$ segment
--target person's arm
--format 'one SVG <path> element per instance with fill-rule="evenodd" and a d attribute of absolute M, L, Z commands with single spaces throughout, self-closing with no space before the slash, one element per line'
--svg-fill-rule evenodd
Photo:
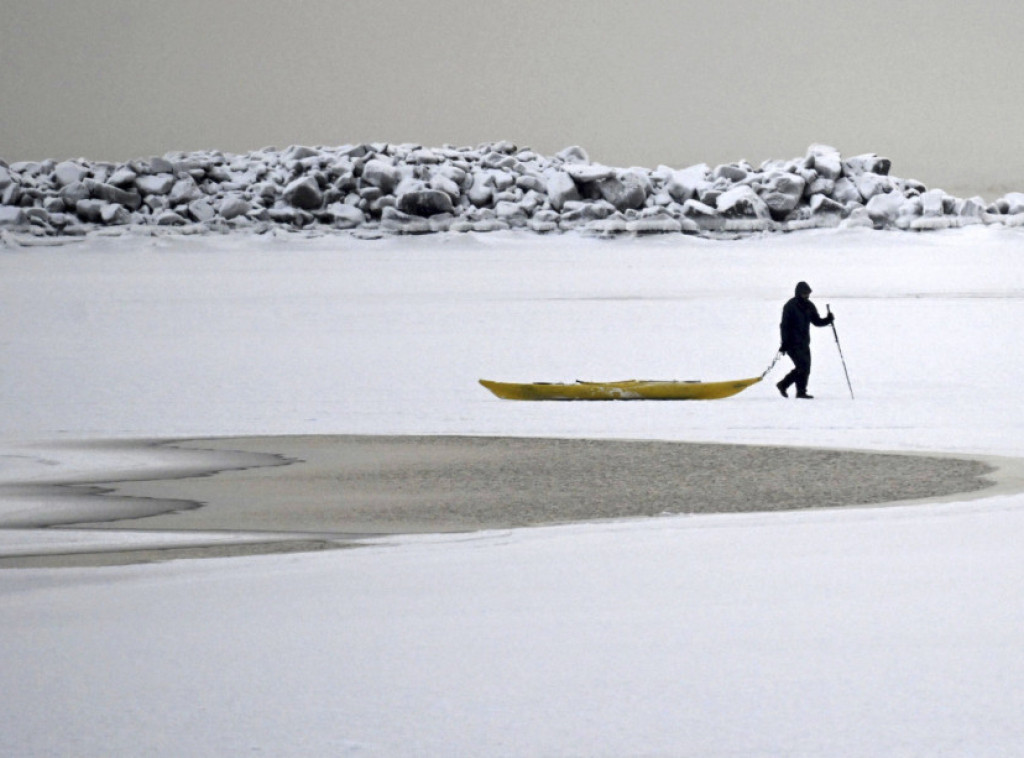
<path fill-rule="evenodd" d="M 812 303 L 808 303 L 811 323 L 819 327 L 827 326 L 833 323 L 834 319 L 834 314 L 830 313 L 824 318 L 820 316 L 815 305 Z"/>

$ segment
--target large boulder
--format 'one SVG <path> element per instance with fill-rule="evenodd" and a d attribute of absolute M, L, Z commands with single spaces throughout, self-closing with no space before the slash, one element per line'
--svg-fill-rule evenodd
<path fill-rule="evenodd" d="M 174 183 L 169 194 L 169 202 L 174 205 L 186 204 L 198 199 L 204 195 L 202 191 L 191 176 L 187 176 L 184 178 L 180 179 Z"/>
<path fill-rule="evenodd" d="M 952 200 L 942 189 L 934 189 L 925 192 L 919 196 L 923 215 L 935 217 L 945 215 L 952 212 Z"/>
<path fill-rule="evenodd" d="M 646 193 L 643 184 L 637 176 L 631 173 L 627 173 L 620 177 L 611 177 L 598 182 L 598 187 L 601 197 L 621 212 L 632 209 L 637 210 L 643 207 L 646 201 Z"/>
<path fill-rule="evenodd" d="M 458 184 L 452 178 L 440 174 L 436 174 L 429 179 L 429 189 L 437 190 L 449 195 L 453 202 L 459 198 L 461 194 L 461 190 Z"/>
<path fill-rule="evenodd" d="M 156 224 L 159 226 L 181 226 L 186 224 L 187 220 L 177 212 L 170 210 L 166 210 L 156 215 Z"/>
<path fill-rule="evenodd" d="M 551 207 L 557 211 L 561 211 L 566 202 L 576 201 L 580 200 L 580 195 L 576 184 L 567 172 L 559 170 L 551 170 L 545 176 L 547 193 Z"/>
<path fill-rule="evenodd" d="M 381 225 L 385 230 L 401 234 L 424 234 L 432 231 L 427 219 L 405 213 L 393 207 L 386 207 L 382 209 Z"/>
<path fill-rule="evenodd" d="M 528 215 L 525 209 L 517 203 L 506 201 L 498 201 L 495 206 L 495 213 L 498 219 L 507 223 L 511 227 L 518 227 L 525 226 L 528 220 Z"/>
<path fill-rule="evenodd" d="M 715 231 L 721 229 L 723 225 L 723 220 L 718 214 L 717 210 L 709 205 L 695 199 L 685 201 L 682 207 L 682 217 L 689 220 L 695 224 L 699 229 L 707 231 Z"/>
<path fill-rule="evenodd" d="M 555 157 L 568 164 L 579 163 L 589 163 L 589 157 L 585 149 L 579 146 L 570 146 L 558 152 Z"/>
<path fill-rule="evenodd" d="M 249 213 L 252 208 L 251 204 L 242 197 L 235 195 L 226 197 L 216 208 L 221 218 L 225 220 L 231 220 Z"/>
<path fill-rule="evenodd" d="M 665 188 L 672 198 L 680 203 L 684 203 L 688 200 L 695 198 L 699 189 L 707 185 L 710 168 L 705 164 L 699 164 L 672 172 L 665 184 Z"/>
<path fill-rule="evenodd" d="M 845 205 L 851 203 L 862 203 L 863 199 L 855 183 L 849 177 L 843 177 L 835 182 L 834 188 L 831 194 L 832 199 Z"/>
<path fill-rule="evenodd" d="M 749 185 L 740 185 L 725 192 L 718 197 L 716 206 L 719 213 L 727 217 L 735 218 L 739 217 L 765 219 L 769 217 L 769 210 L 767 205 Z"/>
<path fill-rule="evenodd" d="M 905 199 L 900 193 L 891 192 L 876 194 L 869 199 L 865 206 L 868 215 L 876 228 L 887 228 L 895 225 L 901 213 Z"/>
<path fill-rule="evenodd" d="M 101 199 L 109 203 L 119 204 L 133 211 L 138 209 L 142 203 L 141 195 L 135 190 L 125 190 L 108 183 L 99 182 L 87 178 L 84 183 L 93 198 Z"/>
<path fill-rule="evenodd" d="M 891 167 L 891 162 L 889 159 L 880 157 L 876 154 L 870 153 L 852 157 L 843 162 L 843 173 L 847 176 L 856 176 L 863 173 L 870 173 L 887 176 Z"/>
<path fill-rule="evenodd" d="M 427 217 L 442 213 L 450 213 L 455 212 L 451 196 L 443 191 L 427 189 L 409 192 L 399 195 L 397 206 L 398 210 L 406 214 L 423 217 Z"/>
<path fill-rule="evenodd" d="M 801 201 L 806 185 L 805 179 L 796 174 L 781 172 L 777 172 L 769 175 L 761 188 L 761 196 L 774 218 L 780 218 L 797 208 Z"/>
<path fill-rule="evenodd" d="M 843 162 L 839 151 L 831 146 L 815 144 L 808 148 L 807 157 L 809 165 L 821 178 L 835 181 L 841 177 L 843 172 Z"/>
<path fill-rule="evenodd" d="M 365 163 L 362 170 L 362 181 L 366 184 L 379 188 L 385 195 L 393 192 L 401 180 L 401 173 L 397 167 L 381 159 L 373 159 Z"/>
<path fill-rule="evenodd" d="M 1005 214 L 1012 215 L 1016 215 L 1024 212 L 1024 193 L 1020 192 L 1007 192 L 998 202 L 999 207 Z"/>
<path fill-rule="evenodd" d="M 188 212 L 195 221 L 200 222 L 207 222 L 213 220 L 217 214 L 216 210 L 210 202 L 205 198 L 200 198 L 188 204 Z"/>
<path fill-rule="evenodd" d="M 75 211 L 78 217 L 84 221 L 94 223 L 98 223 L 102 221 L 101 214 L 102 210 L 105 204 L 103 200 L 90 198 L 79 200 L 75 205 Z"/>
<path fill-rule="evenodd" d="M 175 177 L 169 173 L 163 173 L 161 174 L 155 174 L 139 176 L 135 179 L 135 187 L 144 195 L 168 195 L 176 183 Z"/>
<path fill-rule="evenodd" d="M 572 179 L 578 183 L 583 183 L 598 182 L 612 178 L 616 176 L 616 170 L 600 164 L 568 163 L 562 168 Z"/>
<path fill-rule="evenodd" d="M 323 194 L 316 179 L 310 175 L 296 179 L 286 186 L 283 193 L 284 200 L 290 205 L 301 210 L 315 210 L 320 208 L 323 203 Z"/>
<path fill-rule="evenodd" d="M 22 207 L 16 206 L 0 205 L 0 226 L 22 226 L 26 221 L 26 217 Z"/>
<path fill-rule="evenodd" d="M 134 170 L 126 166 L 122 166 L 114 171 L 107 180 L 107 183 L 122 188 L 133 184 L 138 175 Z"/>
<path fill-rule="evenodd" d="M 173 174 L 175 169 L 173 163 L 169 160 L 163 157 L 153 157 L 149 159 L 148 165 L 149 173 L 154 174 Z"/>
<path fill-rule="evenodd" d="M 750 172 L 747 167 L 742 165 L 733 163 L 734 164 L 722 164 L 717 166 L 712 173 L 712 176 L 717 179 L 725 179 L 731 182 L 736 183 L 744 181 L 748 178 Z"/>
<path fill-rule="evenodd" d="M 489 174 L 485 173 L 473 173 L 472 182 L 468 189 L 467 196 L 471 204 L 478 208 L 488 207 L 493 204 L 494 188 Z"/>
<path fill-rule="evenodd" d="M 845 206 L 824 194 L 814 194 L 810 196 L 809 207 L 812 215 L 842 215 L 845 210 Z"/>
<path fill-rule="evenodd" d="M 105 203 L 100 210 L 100 218 L 102 222 L 107 225 L 125 225 L 131 222 L 131 213 L 122 205 L 115 203 Z"/>
<path fill-rule="evenodd" d="M 86 176 L 88 172 L 86 168 L 72 161 L 63 161 L 55 166 L 54 172 L 53 176 L 57 186 L 62 188 L 77 182 L 81 182 Z"/>
<path fill-rule="evenodd" d="M 62 188 L 58 195 L 67 208 L 74 208 L 79 201 L 91 198 L 89 190 L 83 182 L 79 181 L 70 184 Z"/>
<path fill-rule="evenodd" d="M 353 228 L 362 225 L 366 220 L 365 214 L 357 206 L 340 203 L 333 203 L 325 211 L 326 220 L 336 228 L 344 229 Z"/>
<path fill-rule="evenodd" d="M 872 172 L 866 172 L 856 176 L 853 180 L 856 187 L 862 198 L 867 201 L 876 195 L 882 193 L 887 193 L 893 189 L 893 184 L 891 179 L 887 176 Z"/>

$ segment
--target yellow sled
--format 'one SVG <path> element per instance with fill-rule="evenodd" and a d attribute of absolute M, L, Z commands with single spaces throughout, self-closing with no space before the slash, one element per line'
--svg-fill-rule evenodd
<path fill-rule="evenodd" d="M 763 376 L 738 380 L 717 382 L 631 380 L 612 382 L 540 383 L 506 383 L 481 379 L 479 383 L 500 398 L 514 400 L 704 400 L 725 398 L 736 394 L 760 381 Z"/>

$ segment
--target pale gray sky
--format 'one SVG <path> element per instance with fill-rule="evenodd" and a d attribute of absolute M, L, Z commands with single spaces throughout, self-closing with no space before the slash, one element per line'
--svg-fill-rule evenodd
<path fill-rule="evenodd" d="M 893 159 L 893 173 L 959 194 L 1024 189 L 1024 4 L 1011 0 L 997 2 L 862 0 L 856 2 L 741 0 L 610 1 L 358 0 L 0 0 L 0 157 L 8 160 L 79 157 L 120 161 L 178 150 L 215 149 L 239 153 L 269 145 L 335 145 L 365 141 L 471 145 L 504 138 L 549 155 L 570 144 L 581 144 L 595 161 L 617 166 L 684 165 L 801 156 L 813 141 L 834 145 L 846 155 L 875 151 Z"/>

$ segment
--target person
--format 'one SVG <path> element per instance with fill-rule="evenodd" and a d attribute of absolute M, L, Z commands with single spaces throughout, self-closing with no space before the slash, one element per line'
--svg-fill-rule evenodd
<path fill-rule="evenodd" d="M 810 324 L 820 327 L 831 325 L 835 316 L 830 313 L 825 317 L 820 316 L 815 305 L 810 301 L 811 287 L 805 282 L 801 281 L 796 285 L 795 294 L 783 307 L 780 327 L 781 337 L 780 352 L 789 356 L 795 367 L 776 386 L 783 397 L 788 397 L 788 388 L 795 384 L 796 388 L 796 397 L 802 399 L 814 398 L 806 392 L 811 368 L 810 335 Z"/>

